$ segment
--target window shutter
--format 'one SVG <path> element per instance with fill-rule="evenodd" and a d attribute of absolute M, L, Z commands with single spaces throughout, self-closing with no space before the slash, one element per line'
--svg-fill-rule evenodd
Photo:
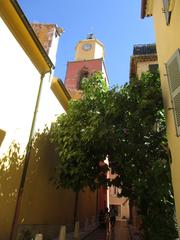
<path fill-rule="evenodd" d="M 170 1 L 171 0 L 163 0 L 163 4 L 165 17 L 166 19 L 166 24 L 168 25 L 170 22 L 171 11 L 169 11 Z"/>
<path fill-rule="evenodd" d="M 178 49 L 169 60 L 166 65 L 167 72 L 168 76 L 169 86 L 171 96 L 173 107 L 174 116 L 176 128 L 177 136 L 180 136 L 180 49 Z"/>

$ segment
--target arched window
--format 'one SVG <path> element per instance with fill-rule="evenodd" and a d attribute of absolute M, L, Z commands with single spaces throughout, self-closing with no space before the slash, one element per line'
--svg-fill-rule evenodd
<path fill-rule="evenodd" d="M 79 87 L 77 88 L 82 89 L 81 83 L 84 77 L 85 78 L 89 77 L 89 71 L 87 67 L 83 67 L 80 72 L 79 77 Z"/>

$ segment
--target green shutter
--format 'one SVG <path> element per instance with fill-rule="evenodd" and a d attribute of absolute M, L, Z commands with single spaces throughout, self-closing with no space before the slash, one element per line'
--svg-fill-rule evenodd
<path fill-rule="evenodd" d="M 172 101 L 173 107 L 174 116 L 176 128 L 177 136 L 180 136 L 180 49 L 178 49 L 169 60 L 166 65 L 167 72 L 169 84 L 169 87 Z"/>

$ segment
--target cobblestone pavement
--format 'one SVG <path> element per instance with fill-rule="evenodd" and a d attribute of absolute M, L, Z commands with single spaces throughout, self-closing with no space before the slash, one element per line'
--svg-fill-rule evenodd
<path fill-rule="evenodd" d="M 117 221 L 114 229 L 113 229 L 108 233 L 107 234 L 105 229 L 98 229 L 85 238 L 83 239 L 86 240 L 128 240 L 129 238 L 129 234 L 127 224 L 127 222 L 123 221 Z"/>

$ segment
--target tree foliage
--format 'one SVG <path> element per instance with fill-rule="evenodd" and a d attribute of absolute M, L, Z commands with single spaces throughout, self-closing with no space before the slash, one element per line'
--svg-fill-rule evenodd
<path fill-rule="evenodd" d="M 101 124 L 102 118 L 100 115 L 101 109 L 106 105 L 104 103 L 107 90 L 103 77 L 100 73 L 96 73 L 87 80 L 86 78 L 83 80 L 82 85 L 84 92 L 82 99 L 78 100 L 72 100 L 69 104 L 69 109 L 67 114 L 60 115 L 52 126 L 51 133 L 51 139 L 56 145 L 56 150 L 58 154 L 58 161 L 56 169 L 56 174 L 54 180 L 55 184 L 59 187 L 72 188 L 75 192 L 79 191 L 87 186 L 94 190 L 100 185 L 100 181 L 105 180 L 102 173 L 107 171 L 107 166 L 99 166 L 99 161 L 105 159 L 106 155 L 98 146 L 98 139 L 96 139 L 96 135 L 98 135 L 98 130 Z"/>
<path fill-rule="evenodd" d="M 114 185 L 122 189 L 121 195 L 127 197 L 134 202 L 139 209 L 139 213 L 142 219 L 142 225 L 145 239 L 161 240 L 174 239 L 176 235 L 176 231 L 174 221 L 174 204 L 168 155 L 165 122 L 160 86 L 159 73 L 152 73 L 148 72 L 143 75 L 141 80 L 136 79 L 132 79 L 130 83 L 118 89 L 118 87 L 108 90 L 101 73 L 97 73 L 83 80 L 82 87 L 84 91 L 83 97 L 79 100 L 71 100 L 67 114 L 61 115 L 53 125 L 51 132 L 51 138 L 52 142 L 56 143 L 56 150 L 58 154 L 58 160 L 54 182 L 59 187 L 71 188 L 76 192 L 88 186 L 93 190 L 97 188 L 101 185 Z M 110 166 L 113 172 L 118 176 L 113 180 L 106 179 L 106 172 L 109 167 L 105 164 L 99 164 L 108 156 Z"/>
<path fill-rule="evenodd" d="M 166 134 L 165 121 L 161 93 L 159 75 L 158 73 L 152 73 L 148 72 L 142 76 L 140 81 L 136 79 L 132 80 L 130 84 L 126 84 L 120 91 L 117 98 L 117 102 L 113 103 L 116 109 L 120 108 L 117 119 L 120 119 L 116 127 L 117 131 L 115 135 L 115 139 L 119 139 L 117 146 L 110 154 L 110 161 L 112 169 L 118 175 L 113 184 L 121 187 L 122 191 L 121 195 L 129 197 L 129 199 L 134 201 L 142 218 L 142 226 L 144 230 L 144 235 L 145 239 L 174 239 L 177 233 L 175 228 L 174 215 L 174 201 L 171 180 Z"/>

